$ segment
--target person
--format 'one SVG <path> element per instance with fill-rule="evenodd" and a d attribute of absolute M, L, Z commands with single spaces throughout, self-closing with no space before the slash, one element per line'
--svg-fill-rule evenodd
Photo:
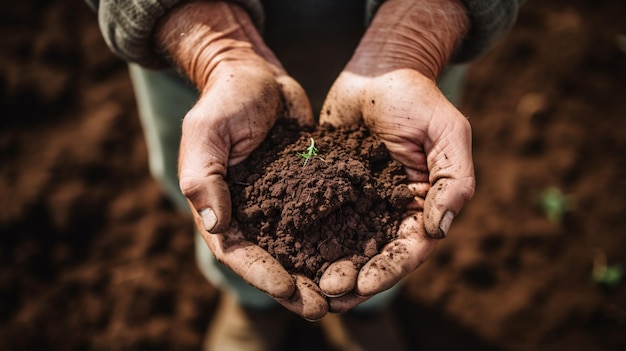
<path fill-rule="evenodd" d="M 330 321 L 329 333 L 336 329 L 338 318 L 333 313 L 358 312 L 380 317 L 397 292 L 400 281 L 427 259 L 439 240 L 445 237 L 455 216 L 472 197 L 475 186 L 471 149 L 471 129 L 467 118 L 453 105 L 459 97 L 466 64 L 488 50 L 510 30 L 523 0 L 299 0 L 230 0 L 226 1 L 180 0 L 86 0 L 97 13 L 102 35 L 112 51 L 128 62 L 148 147 L 151 171 L 180 210 L 192 213 L 198 230 L 196 248 L 199 267 L 211 283 L 225 291 L 207 340 L 209 349 L 264 350 L 276 349 L 286 317 L 275 309 L 276 303 L 308 320 Z M 303 127 L 325 122 L 337 125 L 362 122 L 383 141 L 392 156 L 403 164 L 416 197 L 398 231 L 398 237 L 358 271 L 340 261 L 333 263 L 318 285 L 300 276 L 291 276 L 277 261 L 231 226 L 230 194 L 224 179 L 230 166 L 242 161 L 260 144 L 280 115 L 295 119 Z M 384 340 L 386 349 L 403 349 L 396 333 Z M 367 342 L 352 340 L 345 347 L 378 349 Z"/>

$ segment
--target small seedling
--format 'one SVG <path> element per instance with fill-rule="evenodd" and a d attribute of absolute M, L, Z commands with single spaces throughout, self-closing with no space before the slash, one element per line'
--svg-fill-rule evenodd
<path fill-rule="evenodd" d="M 561 190 L 555 187 L 550 187 L 542 192 L 539 199 L 540 205 L 544 213 L 549 220 L 554 223 L 560 223 L 565 213 L 572 211 L 575 207 L 575 198 L 571 195 L 564 195 Z"/>
<path fill-rule="evenodd" d="M 311 136 L 310 141 L 310 146 L 308 147 L 307 148 L 305 153 L 300 153 L 299 155 L 305 159 L 303 166 L 307 166 L 306 165 L 310 159 L 316 156 L 318 156 L 318 149 L 316 148 L 314 139 Z"/>
<path fill-rule="evenodd" d="M 623 274 L 621 266 L 617 265 L 608 265 L 610 266 L 599 267 L 593 271 L 592 277 L 595 282 L 604 285 L 612 287 L 618 286 L 621 281 Z"/>
<path fill-rule="evenodd" d="M 622 279 L 623 275 L 623 271 L 621 265 L 618 264 L 612 265 L 607 264 L 607 259 L 605 254 L 601 249 L 596 249 L 596 252 L 593 263 L 592 280 L 596 283 L 610 287 L 614 287 L 618 286 Z"/>

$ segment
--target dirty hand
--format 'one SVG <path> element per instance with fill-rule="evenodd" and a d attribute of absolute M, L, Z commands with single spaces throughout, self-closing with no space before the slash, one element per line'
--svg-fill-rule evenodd
<path fill-rule="evenodd" d="M 160 24 L 157 33 L 157 43 L 200 90 L 200 98 L 183 120 L 179 160 L 180 188 L 189 201 L 198 228 L 215 257 L 252 285 L 267 293 L 289 309 L 308 319 L 319 319 L 327 312 L 328 306 L 322 293 L 308 280 L 302 277 L 293 277 L 266 251 L 245 239 L 242 233 L 231 225 L 231 202 L 229 189 L 224 179 L 228 167 L 244 160 L 263 140 L 279 116 L 284 115 L 297 119 L 301 125 L 313 124 L 311 107 L 301 86 L 287 74 L 274 55 L 265 45 L 244 10 L 235 5 L 222 2 L 191 1 L 174 9 Z"/>
<path fill-rule="evenodd" d="M 372 132 L 383 141 L 393 157 L 404 165 L 416 200 L 409 207 L 398 231 L 398 238 L 387 245 L 357 272 L 353 266 L 342 261 L 336 262 L 327 269 L 320 282 L 320 288 L 330 297 L 330 311 L 344 312 L 382 291 L 391 287 L 416 268 L 430 255 L 439 238 L 444 238 L 453 219 L 474 193 L 474 178 L 471 151 L 471 134 L 469 122 L 445 97 L 436 85 L 435 81 L 455 48 L 465 34 L 468 22 L 463 6 L 456 0 L 389 0 L 382 5 L 351 60 L 332 86 L 322 109 L 321 122 L 337 125 L 364 122 Z"/>

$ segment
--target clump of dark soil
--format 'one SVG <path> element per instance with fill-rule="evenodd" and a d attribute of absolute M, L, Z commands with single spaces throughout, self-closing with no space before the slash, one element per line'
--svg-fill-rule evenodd
<path fill-rule="evenodd" d="M 358 268 L 379 252 L 380 247 L 395 237 L 404 206 L 414 199 L 406 183 L 406 177 L 402 165 L 391 158 L 384 144 L 372 136 L 364 125 L 337 127 L 323 125 L 312 131 L 302 131 L 295 125 L 283 120 L 277 124 L 263 144 L 244 162 L 229 169 L 229 182 L 233 203 L 233 216 L 247 239 L 258 244 L 276 258 L 291 273 L 304 275 L 317 282 L 329 264 L 341 258 L 350 258 Z M 311 144 L 312 137 L 319 154 L 307 160 L 301 156 Z"/>

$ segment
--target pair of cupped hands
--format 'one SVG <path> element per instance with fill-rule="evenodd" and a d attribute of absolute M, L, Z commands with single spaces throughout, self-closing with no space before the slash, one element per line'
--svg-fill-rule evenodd
<path fill-rule="evenodd" d="M 263 291 L 288 309 L 309 320 L 318 320 L 329 312 L 344 312 L 394 285 L 420 265 L 434 249 L 438 240 L 446 236 L 452 220 L 474 193 L 474 178 L 471 151 L 471 133 L 468 121 L 445 97 L 434 82 L 465 31 L 463 7 L 454 1 L 425 0 L 435 6 L 446 6 L 441 19 L 431 13 L 423 17 L 412 1 L 388 0 L 379 10 L 351 60 L 333 84 L 323 105 L 320 122 L 338 125 L 364 122 L 371 132 L 383 141 L 393 157 L 404 165 L 416 200 L 408 206 L 396 239 L 388 244 L 358 271 L 347 259 L 331 263 L 318 284 L 302 276 L 292 276 L 266 251 L 245 239 L 242 233 L 231 225 L 231 201 L 228 187 L 224 180 L 228 167 L 244 160 L 264 139 L 280 115 L 294 118 L 302 127 L 315 124 L 311 107 L 304 90 L 285 70 L 264 42 L 244 10 L 230 3 L 193 1 L 175 8 L 161 21 L 156 33 L 157 44 L 200 90 L 199 100 L 184 118 L 179 160 L 180 188 L 189 201 L 198 228 L 215 257 L 253 286 Z M 428 32 L 428 25 L 440 27 L 445 20 L 451 20 L 450 29 Z M 449 18 L 451 12 L 460 18 Z M 404 22 L 398 26 L 400 16 Z"/>

